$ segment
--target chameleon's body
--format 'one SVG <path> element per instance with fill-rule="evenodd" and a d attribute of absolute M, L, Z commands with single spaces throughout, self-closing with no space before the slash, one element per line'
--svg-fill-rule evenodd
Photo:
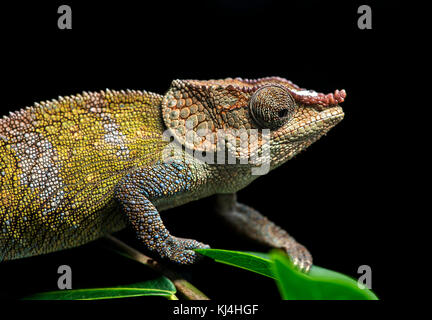
<path fill-rule="evenodd" d="M 87 93 L 42 103 L 22 110 L 0 120 L 0 261 L 26 257 L 78 246 L 130 225 L 146 247 L 161 256 L 179 263 L 194 263 L 197 255 L 189 249 L 206 246 L 196 241 L 177 238 L 169 234 L 159 217 L 159 211 L 214 194 L 233 194 L 258 177 L 251 174 L 252 164 L 212 164 L 196 160 L 188 150 L 205 151 L 215 150 L 210 138 L 190 143 L 184 133 L 189 122 L 193 131 L 205 129 L 212 133 L 232 128 L 245 130 L 271 128 L 269 161 L 271 168 L 278 166 L 315 141 L 343 118 L 343 112 L 337 104 L 345 99 L 345 91 L 326 95 L 304 90 L 281 78 L 267 78 L 259 80 L 175 81 L 165 96 L 141 91 Z M 311 262 L 310 255 L 287 234 L 252 209 L 236 203 L 233 196 L 220 196 L 217 209 L 230 221 L 249 235 L 269 245 L 284 247 L 297 262 L 307 269 Z M 239 157 L 248 158 L 256 151 L 251 146 L 245 149 L 233 147 L 232 152 Z M 164 153 L 168 149 L 177 153 L 167 162 Z M 175 144 L 162 136 L 168 128 Z M 272 112 L 280 110 L 281 119 L 275 119 Z M 265 139 L 260 136 L 258 146 L 264 145 Z"/>

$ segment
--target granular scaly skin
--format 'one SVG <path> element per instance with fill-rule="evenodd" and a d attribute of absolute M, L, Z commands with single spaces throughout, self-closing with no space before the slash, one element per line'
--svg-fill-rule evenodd
<path fill-rule="evenodd" d="M 78 246 L 128 226 L 134 230 L 144 246 L 158 256 L 180 264 L 194 263 L 198 257 L 192 249 L 209 247 L 195 240 L 176 238 L 163 225 L 159 211 L 212 195 L 217 195 L 216 211 L 221 214 L 241 232 L 254 239 L 270 246 L 284 248 L 300 268 L 308 270 L 312 262 L 311 254 L 282 229 L 251 208 L 236 202 L 235 193 L 258 177 L 250 171 L 267 161 L 273 169 L 290 159 L 322 136 L 344 117 L 339 105 L 346 95 L 344 90 L 326 95 L 302 89 L 285 79 L 274 77 L 254 80 L 232 79 L 202 81 L 196 80 L 174 80 L 165 96 L 141 91 L 104 91 L 67 97 L 38 104 L 0 119 L 0 261 L 26 257 Z M 217 140 L 221 132 L 227 132 L 228 139 L 224 151 L 241 161 L 233 164 L 199 160 L 196 155 L 207 155 L 219 150 Z M 261 159 L 261 163 L 246 162 L 261 153 L 267 146 L 270 152 Z M 254 129 L 270 129 L 269 138 L 261 134 L 252 139 Z M 240 140 L 249 136 L 255 144 L 244 145 Z M 242 130 L 242 136 L 236 136 L 230 130 Z"/>
<path fill-rule="evenodd" d="M 7 260 L 45 253 L 79 245 L 98 238 L 103 235 L 124 228 L 126 220 L 115 212 L 114 189 L 123 176 L 134 167 L 153 163 L 158 159 L 160 151 L 166 143 L 159 138 L 163 128 L 159 107 L 162 97 L 158 95 L 141 92 L 114 92 L 108 91 L 80 95 L 43 103 L 20 111 L 0 121 L 0 148 L 1 152 L 0 169 L 1 178 L 0 191 L 0 259 Z"/>

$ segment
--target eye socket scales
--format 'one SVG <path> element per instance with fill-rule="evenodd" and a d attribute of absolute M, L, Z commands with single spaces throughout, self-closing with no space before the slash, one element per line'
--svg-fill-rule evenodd
<path fill-rule="evenodd" d="M 288 122 L 294 112 L 295 102 L 288 90 L 281 85 L 271 84 L 260 88 L 254 93 L 250 100 L 249 106 L 251 114 L 255 122 L 262 128 L 275 129 Z"/>

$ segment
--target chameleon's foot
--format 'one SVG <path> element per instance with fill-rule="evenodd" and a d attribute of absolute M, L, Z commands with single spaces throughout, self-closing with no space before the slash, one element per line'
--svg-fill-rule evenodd
<path fill-rule="evenodd" d="M 200 255 L 191 249 L 204 249 L 211 248 L 207 245 L 192 239 L 187 239 L 169 236 L 164 243 L 160 253 L 162 258 L 166 258 L 175 263 L 185 265 L 193 264 L 200 259 Z"/>
<path fill-rule="evenodd" d="M 216 211 L 220 214 L 239 232 L 246 236 L 270 247 L 283 249 L 290 257 L 294 264 L 303 272 L 308 272 L 312 265 L 312 256 L 304 246 L 300 244 L 284 230 L 272 222 L 252 208 L 237 202 L 235 194 L 219 194 L 216 199 Z"/>
<path fill-rule="evenodd" d="M 160 258 L 164 258 L 170 261 L 178 264 L 187 265 L 193 264 L 199 260 L 200 255 L 192 249 L 205 248 L 209 248 L 209 246 L 195 240 L 179 238 L 171 235 L 164 225 L 156 206 L 144 195 L 150 195 L 155 198 L 161 191 L 158 189 L 154 189 L 154 184 L 157 177 L 162 179 L 164 175 L 157 173 L 162 170 L 169 179 L 159 184 L 167 184 L 180 178 L 177 176 L 180 165 L 172 166 L 162 166 L 157 170 L 158 167 L 152 168 L 156 171 L 154 172 L 147 168 L 143 168 L 127 175 L 117 188 L 116 193 L 117 198 L 122 206 L 123 211 L 128 218 L 131 226 L 135 231 L 138 238 L 147 249 L 156 253 Z M 144 177 L 150 177 L 152 182 L 146 185 Z M 176 187 L 180 188 L 182 183 L 176 183 Z M 182 171 L 182 175 L 187 173 Z"/>
<path fill-rule="evenodd" d="M 300 269 L 302 271 L 308 273 L 312 265 L 312 257 L 308 250 L 302 245 L 294 241 L 287 241 L 287 244 L 282 247 L 283 250 L 288 254 L 292 261 L 294 265 Z"/>

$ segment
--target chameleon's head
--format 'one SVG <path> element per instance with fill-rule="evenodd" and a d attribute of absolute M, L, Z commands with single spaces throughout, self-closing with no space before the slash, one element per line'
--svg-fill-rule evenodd
<path fill-rule="evenodd" d="M 276 77 L 255 80 L 233 79 L 203 81 L 193 80 L 174 80 L 163 100 L 162 110 L 165 123 L 175 138 L 182 144 L 197 151 L 217 151 L 222 142 L 226 142 L 227 149 L 244 163 L 246 158 L 253 165 L 261 165 L 263 161 L 267 161 L 271 168 L 278 166 L 309 146 L 342 120 L 344 114 L 339 104 L 344 101 L 346 94 L 344 90 L 327 95 L 300 88 L 288 80 Z"/>

